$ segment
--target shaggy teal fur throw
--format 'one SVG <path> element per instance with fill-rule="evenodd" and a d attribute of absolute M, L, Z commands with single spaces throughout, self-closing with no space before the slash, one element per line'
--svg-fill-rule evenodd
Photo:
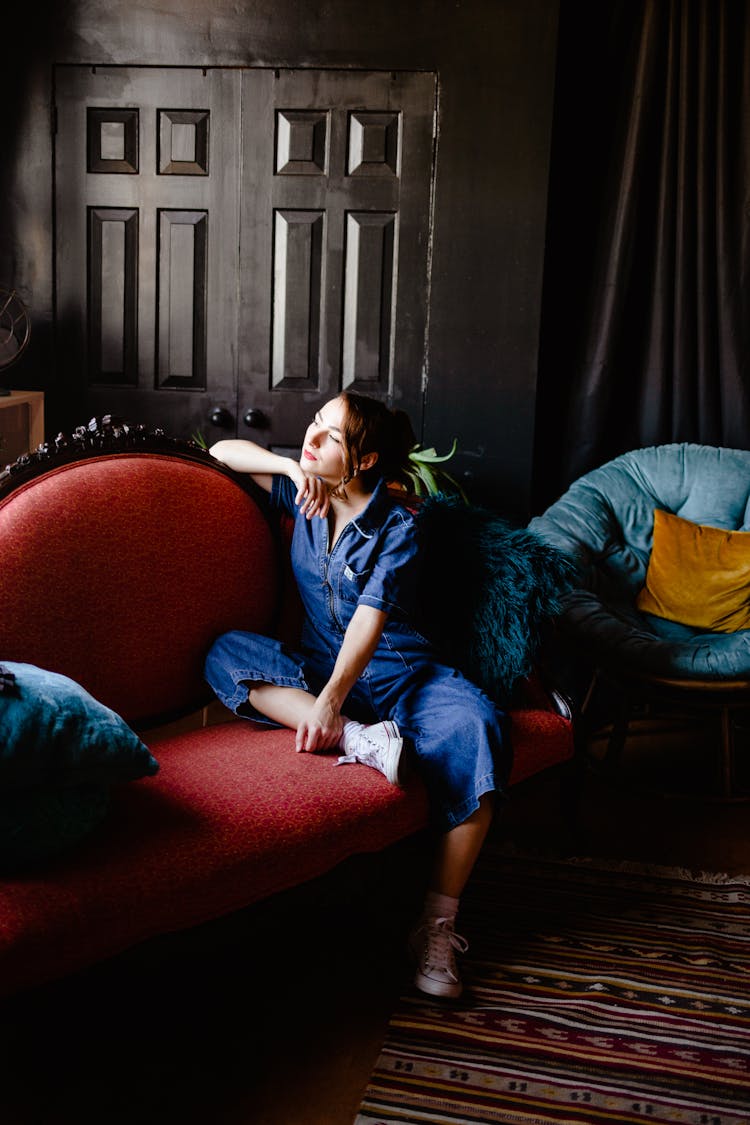
<path fill-rule="evenodd" d="M 546 624 L 560 612 L 562 595 L 573 585 L 573 567 L 567 557 L 526 529 L 515 527 L 489 510 L 466 504 L 460 497 L 440 493 L 425 500 L 418 510 L 418 522 L 424 545 L 424 563 L 420 592 L 420 617 L 422 630 L 436 645 L 448 663 L 458 668 L 499 704 L 507 707 L 519 682 L 531 672 Z"/>

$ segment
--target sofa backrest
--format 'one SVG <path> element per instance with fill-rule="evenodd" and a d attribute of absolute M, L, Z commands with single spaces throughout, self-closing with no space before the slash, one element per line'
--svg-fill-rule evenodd
<path fill-rule="evenodd" d="M 212 698 L 201 674 L 206 651 L 217 635 L 232 628 L 268 632 L 278 611 L 279 575 L 277 542 L 258 500 L 209 458 L 132 450 L 124 452 L 104 452 L 55 466 L 0 492 L 0 659 L 29 663 L 68 675 L 137 727 L 190 711 Z"/>

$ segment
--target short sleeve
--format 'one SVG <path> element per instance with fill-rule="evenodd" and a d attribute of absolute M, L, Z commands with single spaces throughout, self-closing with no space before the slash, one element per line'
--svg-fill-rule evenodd
<path fill-rule="evenodd" d="M 270 506 L 286 512 L 295 517 L 299 510 L 295 502 L 297 487 L 289 477 L 282 475 L 274 475 L 270 496 Z"/>
<path fill-rule="evenodd" d="M 364 604 L 409 620 L 414 616 L 421 556 L 417 524 L 409 513 L 395 510 L 383 532 L 376 563 L 358 600 L 358 604 Z"/>

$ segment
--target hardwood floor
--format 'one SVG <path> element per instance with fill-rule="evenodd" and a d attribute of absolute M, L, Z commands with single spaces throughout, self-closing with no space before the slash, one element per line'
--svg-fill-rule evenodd
<path fill-rule="evenodd" d="M 6 1003 L 0 1024 L 0 1121 L 5 1125 L 336 1125 L 351 1125 L 376 1057 L 394 1000 L 410 981 L 402 943 L 412 912 L 417 908 L 429 853 L 426 839 L 392 849 L 388 854 L 348 863 L 327 878 L 254 909 L 190 933 L 156 941 L 110 963 Z M 710 757 L 683 737 L 657 731 L 636 742 L 624 780 L 610 784 L 588 771 L 584 779 L 579 818 L 585 854 L 730 873 L 750 872 L 748 803 L 718 803 L 708 796 L 713 775 L 704 771 Z M 557 779 L 547 774 L 517 788 L 492 832 L 524 849 L 565 849 Z M 683 795 L 666 797 L 647 786 L 682 789 Z"/>

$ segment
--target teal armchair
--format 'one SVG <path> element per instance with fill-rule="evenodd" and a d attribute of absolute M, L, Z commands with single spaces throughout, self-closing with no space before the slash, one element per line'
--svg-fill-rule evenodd
<path fill-rule="evenodd" d="M 644 448 L 627 453 L 579 478 L 562 497 L 529 523 L 530 529 L 568 556 L 575 568 L 575 589 L 566 596 L 559 624 L 561 641 L 590 666 L 591 679 L 581 710 L 584 724 L 598 687 L 605 681 L 619 699 L 606 759 L 613 770 L 621 754 L 635 706 L 642 701 L 715 708 L 721 716 L 721 794 L 735 795 L 734 719 L 750 702 L 750 629 L 725 634 L 640 612 L 635 601 L 645 581 L 652 545 L 654 510 L 658 508 L 696 524 L 750 532 L 750 451 L 683 443 Z"/>

